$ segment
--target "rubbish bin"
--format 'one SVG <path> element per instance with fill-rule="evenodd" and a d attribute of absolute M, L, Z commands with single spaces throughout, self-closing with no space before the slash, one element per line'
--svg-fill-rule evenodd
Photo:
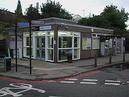
<path fill-rule="evenodd" d="M 67 57 L 68 63 L 72 63 L 72 50 L 70 50 L 72 49 L 68 50 L 67 55 Z"/>
<path fill-rule="evenodd" d="M 10 49 L 10 56 L 12 59 L 14 54 L 13 53 L 13 49 Z"/>
<path fill-rule="evenodd" d="M 5 71 L 10 71 L 11 69 L 11 58 L 9 57 L 5 57 L 4 60 L 5 67 Z"/>

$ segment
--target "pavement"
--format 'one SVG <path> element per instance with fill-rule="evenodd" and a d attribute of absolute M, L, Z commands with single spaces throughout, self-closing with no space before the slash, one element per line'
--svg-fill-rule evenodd
<path fill-rule="evenodd" d="M 112 56 L 112 62 L 113 63 L 109 64 L 109 57 L 101 57 L 97 58 L 97 67 L 94 66 L 94 58 L 83 60 L 74 61 L 71 63 L 66 62 L 60 63 L 54 63 L 46 62 L 42 60 L 32 60 L 32 74 L 30 74 L 29 61 L 28 59 L 18 59 L 18 69 L 16 73 L 15 59 L 11 59 L 12 67 L 11 71 L 4 72 L 6 71 L 4 70 L 3 72 L 0 68 L 0 75 L 3 76 L 14 78 L 28 80 L 48 80 L 59 79 L 67 77 L 69 77 L 81 74 L 82 73 L 84 73 L 96 70 L 103 68 L 105 68 L 114 65 L 124 64 L 128 64 L 129 62 L 129 54 L 126 54 L 125 61 L 124 63 L 123 60 L 123 56 L 122 54 L 118 54 L 120 55 Z"/>

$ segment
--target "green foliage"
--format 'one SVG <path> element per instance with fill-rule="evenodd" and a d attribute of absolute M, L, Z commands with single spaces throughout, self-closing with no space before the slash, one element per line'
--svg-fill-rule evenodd
<path fill-rule="evenodd" d="M 7 28 L 13 26 L 15 22 L 15 15 L 7 10 L 5 9 L 0 9 L 0 33 L 2 33 L 2 31 L 3 31 Z"/>
<path fill-rule="evenodd" d="M 22 12 L 22 8 L 20 0 L 18 0 L 17 8 L 16 8 L 15 12 L 17 16 L 22 16 L 23 15 Z"/>
<path fill-rule="evenodd" d="M 100 15 L 87 18 L 84 18 L 78 21 L 80 22 L 77 23 L 84 25 L 91 26 L 102 27 L 107 28 L 111 28 L 117 30 L 115 29 L 119 30 L 123 30 L 121 29 L 125 30 L 126 26 L 125 22 L 128 20 L 128 16 L 129 14 L 125 12 L 125 9 L 120 9 L 122 10 L 117 9 L 117 6 L 111 5 L 110 6 L 106 6 L 106 7 Z"/>
<path fill-rule="evenodd" d="M 15 15 L 11 12 L 7 11 L 9 10 L 4 9 L 0 9 L 0 21 L 3 22 L 11 24 L 13 24 L 15 19 Z"/>
<path fill-rule="evenodd" d="M 100 15 L 105 17 L 110 23 L 112 27 L 120 29 L 125 29 L 127 25 L 124 23 L 128 20 L 128 16 L 129 14 L 125 12 L 125 9 L 121 8 L 123 9 L 119 10 L 118 11 L 117 6 L 109 5 L 111 6 L 106 6 L 106 8 L 104 10 Z"/>
<path fill-rule="evenodd" d="M 107 21 L 105 17 L 99 16 L 93 16 L 95 17 L 83 18 L 82 19 L 78 21 L 78 25 L 79 24 L 87 26 L 101 27 L 106 28 L 111 28 L 110 22 Z"/>
<path fill-rule="evenodd" d="M 66 10 L 62 8 L 62 5 L 58 2 L 53 1 L 49 0 L 51 1 L 47 1 L 47 3 L 42 4 L 41 9 L 42 14 L 42 18 L 55 17 L 57 17 L 67 19 L 72 19 L 71 13 L 70 15 Z"/>
<path fill-rule="evenodd" d="M 26 16 L 28 16 L 31 20 L 40 19 L 41 17 L 40 13 L 39 12 L 38 7 L 34 7 L 33 8 L 32 3 L 29 8 L 27 8 L 26 12 Z"/>

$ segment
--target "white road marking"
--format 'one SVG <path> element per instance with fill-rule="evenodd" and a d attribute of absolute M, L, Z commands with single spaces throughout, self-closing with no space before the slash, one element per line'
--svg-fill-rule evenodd
<path fill-rule="evenodd" d="M 60 81 L 60 83 L 76 83 L 73 81 Z"/>
<path fill-rule="evenodd" d="M 68 79 L 65 80 L 77 81 L 79 79 L 72 78 L 70 78 Z"/>
<path fill-rule="evenodd" d="M 112 80 L 105 80 L 105 82 L 111 82 L 114 83 L 112 82 L 120 83 L 120 81 Z"/>
<path fill-rule="evenodd" d="M 94 82 L 80 82 L 80 84 L 90 84 L 94 85 L 98 83 Z"/>
<path fill-rule="evenodd" d="M 60 96 L 48 96 L 51 97 L 62 97 Z"/>
<path fill-rule="evenodd" d="M 0 97 L 1 97 L 5 96 L 10 95 L 14 97 L 19 97 L 23 95 L 22 93 L 26 92 L 30 90 L 34 90 L 41 93 L 45 93 L 45 90 L 37 89 L 38 88 L 33 88 L 31 84 L 19 83 L 13 83 L 9 84 L 11 86 L 9 87 L 5 87 L 1 89 L 0 90 Z M 19 90 L 17 92 L 13 92 L 12 90 Z"/>
<path fill-rule="evenodd" d="M 53 80 L 49 80 L 51 81 L 47 81 L 50 82 L 57 82 Z"/>
<path fill-rule="evenodd" d="M 106 85 L 112 85 L 117 86 L 121 84 L 119 83 L 103 83 Z"/>
<path fill-rule="evenodd" d="M 83 79 L 83 81 L 99 81 L 96 79 Z"/>

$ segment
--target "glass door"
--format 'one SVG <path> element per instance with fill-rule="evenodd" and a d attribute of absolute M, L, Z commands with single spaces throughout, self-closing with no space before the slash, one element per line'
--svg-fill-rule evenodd
<path fill-rule="evenodd" d="M 45 36 L 37 36 L 36 39 L 36 57 L 40 59 L 45 59 Z"/>

